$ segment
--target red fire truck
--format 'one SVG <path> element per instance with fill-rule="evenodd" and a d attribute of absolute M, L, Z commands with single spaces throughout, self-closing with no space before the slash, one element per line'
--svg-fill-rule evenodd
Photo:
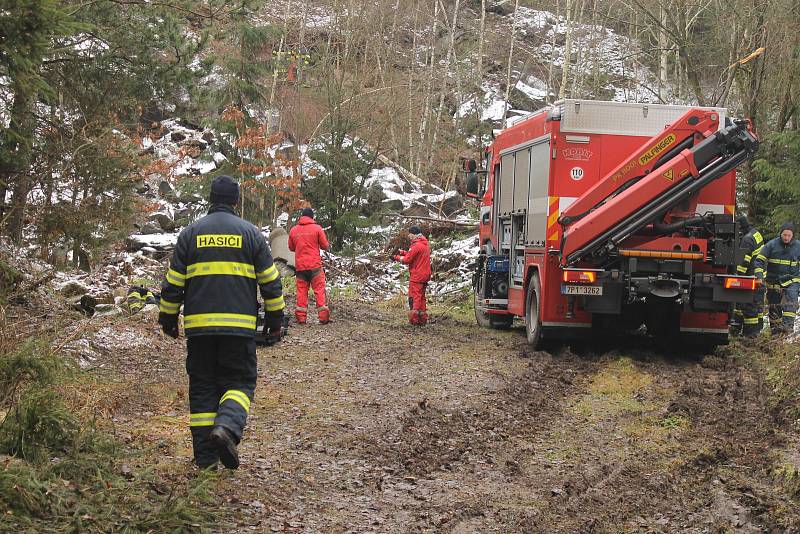
<path fill-rule="evenodd" d="M 534 346 L 542 339 L 579 334 L 593 327 L 603 332 L 639 330 L 644 324 L 648 334 L 676 339 L 678 335 L 698 338 L 706 344 L 727 343 L 729 314 L 735 303 L 753 302 L 757 279 L 733 274 L 742 254 L 737 247 L 741 236 L 733 217 L 736 200 L 736 167 L 753 156 L 759 144 L 749 122 L 728 118 L 725 109 L 579 100 L 565 100 L 521 119 L 498 134 L 483 156 L 481 164 L 473 160 L 464 161 L 468 195 L 480 200 L 480 253 L 474 277 L 475 312 L 478 325 L 499 328 L 511 326 L 514 317 L 524 317 L 528 342 Z"/>

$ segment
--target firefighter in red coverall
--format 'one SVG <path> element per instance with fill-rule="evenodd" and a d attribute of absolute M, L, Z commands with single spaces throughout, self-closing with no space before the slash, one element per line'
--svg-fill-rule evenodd
<path fill-rule="evenodd" d="M 409 315 L 409 323 L 420 326 L 427 324 L 426 302 L 425 291 L 431 275 L 430 249 L 428 241 L 418 226 L 412 226 L 409 230 L 411 245 L 409 251 L 400 250 L 392 259 L 409 265 L 409 287 L 408 294 L 410 310 Z"/>
<path fill-rule="evenodd" d="M 316 301 L 318 317 L 320 324 L 326 324 L 330 322 L 330 312 L 326 302 L 325 274 L 322 265 L 320 250 L 327 250 L 330 246 L 323 228 L 314 219 L 314 211 L 310 208 L 306 208 L 301 211 L 301 216 L 297 224 L 289 231 L 288 248 L 295 253 L 297 299 L 295 313 L 298 324 L 305 324 L 307 319 L 309 285 L 313 291 Z"/>

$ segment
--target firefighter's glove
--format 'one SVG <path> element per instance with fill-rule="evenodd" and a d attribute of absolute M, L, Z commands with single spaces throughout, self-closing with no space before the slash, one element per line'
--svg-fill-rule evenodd
<path fill-rule="evenodd" d="M 179 337 L 178 320 L 178 314 L 168 314 L 160 311 L 158 319 L 158 323 L 161 325 L 163 333 L 169 336 L 176 339 Z"/>
<path fill-rule="evenodd" d="M 392 256 L 393 261 L 397 262 L 401 262 L 402 260 L 402 256 L 398 254 Z"/>
<path fill-rule="evenodd" d="M 267 312 L 265 315 L 264 332 L 263 332 L 265 340 L 267 346 L 271 346 L 277 344 L 285 333 L 284 330 L 284 315 L 282 310 L 277 312 Z"/>

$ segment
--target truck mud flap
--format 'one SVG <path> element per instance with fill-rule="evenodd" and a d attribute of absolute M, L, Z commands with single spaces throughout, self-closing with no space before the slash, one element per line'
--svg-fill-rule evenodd
<path fill-rule="evenodd" d="M 737 289 L 726 289 L 724 286 L 724 278 L 719 276 L 704 274 L 695 274 L 693 281 L 691 295 L 691 308 L 696 311 L 727 311 L 731 304 L 753 303 L 757 295 L 756 291 L 752 291 Z"/>
<path fill-rule="evenodd" d="M 621 313 L 624 288 L 624 284 L 620 281 L 603 280 L 602 284 L 603 290 L 602 296 L 584 296 L 580 297 L 582 307 L 586 312 L 604 314 L 617 314 Z"/>

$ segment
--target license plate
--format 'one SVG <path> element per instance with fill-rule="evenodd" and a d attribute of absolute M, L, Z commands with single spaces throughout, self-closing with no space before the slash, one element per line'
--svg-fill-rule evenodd
<path fill-rule="evenodd" d="M 562 285 L 562 294 L 569 295 L 599 296 L 603 295 L 603 286 L 579 285 Z"/>

